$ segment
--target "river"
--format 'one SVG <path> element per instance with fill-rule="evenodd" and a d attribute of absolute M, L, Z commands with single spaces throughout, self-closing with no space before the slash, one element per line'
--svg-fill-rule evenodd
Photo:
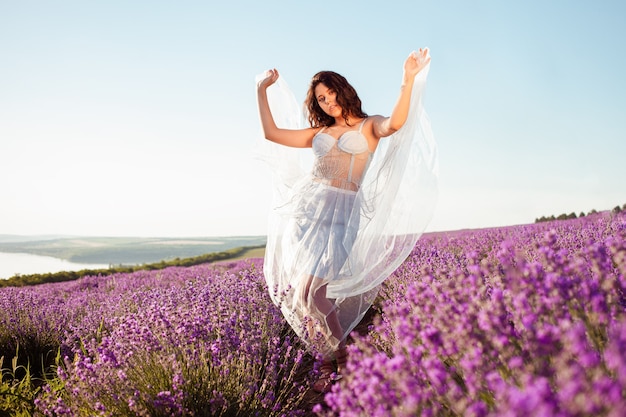
<path fill-rule="evenodd" d="M 6 279 L 18 274 L 22 275 L 44 273 L 51 273 L 63 271 L 76 271 L 84 269 L 99 269 L 108 268 L 109 264 L 90 264 L 74 263 L 58 258 L 22 253 L 10 253 L 0 252 L 0 279 Z"/>

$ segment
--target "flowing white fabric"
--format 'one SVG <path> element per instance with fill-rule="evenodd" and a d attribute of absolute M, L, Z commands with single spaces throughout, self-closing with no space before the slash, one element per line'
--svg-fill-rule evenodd
<path fill-rule="evenodd" d="M 290 148 L 264 140 L 260 149 L 261 156 L 269 163 L 273 174 L 273 204 L 269 220 L 264 272 L 273 302 L 280 307 L 288 322 L 313 351 L 325 355 L 331 355 L 360 321 L 375 299 L 380 285 L 407 257 L 430 220 L 436 203 L 438 166 L 437 151 L 430 124 L 422 102 L 430 64 L 416 76 L 412 93 L 408 118 L 404 126 L 390 137 L 381 139 L 374 153 L 342 150 L 339 143 L 334 146 L 314 143 L 313 168 L 303 169 L 300 162 L 301 150 Z M 292 93 L 283 79 L 279 78 L 267 91 L 272 114 L 279 127 L 291 129 L 304 128 L 304 118 Z M 259 74 L 257 82 L 264 76 Z"/>

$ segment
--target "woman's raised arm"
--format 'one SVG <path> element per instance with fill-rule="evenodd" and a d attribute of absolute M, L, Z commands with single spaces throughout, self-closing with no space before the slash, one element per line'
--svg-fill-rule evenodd
<path fill-rule="evenodd" d="M 273 84 L 278 80 L 279 75 L 276 69 L 267 70 L 267 76 L 258 83 L 257 88 L 257 93 L 258 105 L 262 127 L 265 138 L 273 142 L 292 147 L 301 148 L 311 147 L 313 138 L 317 129 L 312 128 L 295 130 L 278 128 L 273 118 L 269 105 L 267 94 L 267 88 Z"/>
<path fill-rule="evenodd" d="M 404 62 L 403 73 L 403 79 L 399 97 L 393 110 L 390 117 L 376 117 L 373 122 L 373 130 L 376 137 L 384 137 L 389 136 L 401 128 L 407 120 L 411 95 L 416 75 L 431 62 L 428 48 L 420 48 L 418 52 L 413 51 Z"/>

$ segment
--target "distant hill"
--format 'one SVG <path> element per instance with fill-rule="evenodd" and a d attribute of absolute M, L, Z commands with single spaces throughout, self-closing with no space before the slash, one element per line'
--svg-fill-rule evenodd
<path fill-rule="evenodd" d="M 263 258 L 265 251 L 265 244 L 257 246 L 252 246 L 238 247 L 223 251 L 204 254 L 198 256 L 185 258 L 176 258 L 171 260 L 152 263 L 144 263 L 140 265 L 113 265 L 105 269 L 84 269 L 77 271 L 62 271 L 51 273 L 16 275 L 7 279 L 0 279 L 0 287 L 34 285 L 75 280 L 87 276 L 105 276 L 117 273 L 128 273 L 143 270 L 160 270 L 171 267 L 188 267 L 207 263 L 228 264 L 241 259 L 258 258 Z"/>
<path fill-rule="evenodd" d="M 0 243 L 15 243 L 35 241 L 40 241 L 51 240 L 58 239 L 69 238 L 72 236 L 64 235 L 31 235 L 27 236 L 23 235 L 0 234 Z"/>
<path fill-rule="evenodd" d="M 17 253 L 25 253 L 53 257 L 77 263 L 91 263 L 115 265 L 134 265 L 164 261 L 179 258 L 193 257 L 205 254 L 224 251 L 234 248 L 264 245 L 266 241 L 266 236 L 208 237 L 178 238 L 104 237 L 50 236 L 32 236 L 0 235 L 0 252 Z"/>

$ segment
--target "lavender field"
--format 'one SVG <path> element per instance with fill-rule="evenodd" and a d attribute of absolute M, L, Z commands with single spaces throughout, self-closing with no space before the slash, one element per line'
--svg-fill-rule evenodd
<path fill-rule="evenodd" d="M 605 212 L 577 219 L 489 229 L 423 235 L 408 259 L 384 285 L 368 320 L 349 342 L 349 362 L 344 378 L 326 396 L 313 394 L 308 388 L 318 363 L 307 354 L 267 295 L 260 259 L 80 279 L 76 281 L 30 287 L 0 289 L 0 356 L 4 356 L 0 408 L 10 415 L 75 416 L 523 416 L 626 416 L 626 213 Z"/>

